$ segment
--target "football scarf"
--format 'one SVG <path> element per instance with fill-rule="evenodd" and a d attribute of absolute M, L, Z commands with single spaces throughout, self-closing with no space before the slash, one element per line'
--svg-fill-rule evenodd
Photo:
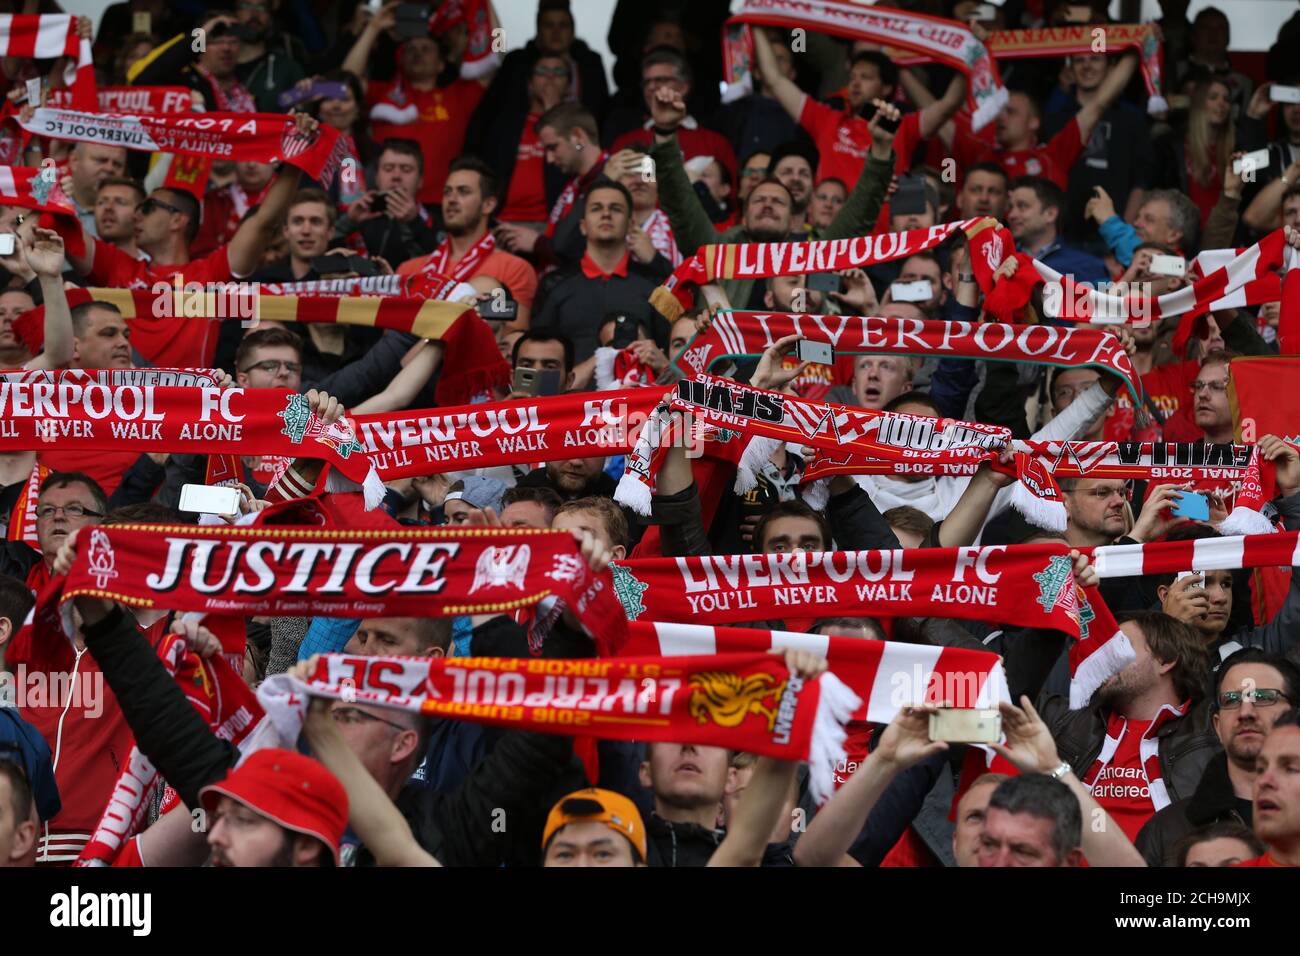
<path fill-rule="evenodd" d="M 93 110 L 97 107 L 96 85 L 90 39 L 80 39 L 77 30 L 76 17 L 62 14 L 32 15 L 7 15 L 0 15 L 0 56 L 22 59 L 56 59 L 68 55 L 72 60 L 65 72 L 64 81 L 69 87 L 68 95 L 78 109 Z"/>
<path fill-rule="evenodd" d="M 193 100 L 190 88 L 179 86 L 116 86 L 100 88 L 97 92 L 97 110 L 101 112 L 152 115 L 183 113 L 191 112 Z M 71 110 L 77 109 L 75 93 L 71 89 L 51 90 L 42 105 L 51 108 Z"/>
<path fill-rule="evenodd" d="M 1288 386 L 1279 387 L 1279 383 L 1295 382 L 1300 374 L 1300 357 L 1235 357 L 1230 363 L 1228 398 L 1236 435 L 1240 441 L 1257 442 L 1265 435 L 1276 435 L 1294 445 L 1300 444 L 1297 427 L 1300 422 L 1300 402 L 1296 401 L 1294 389 Z M 1266 501 L 1275 495 L 1274 469 L 1266 467 L 1261 470 L 1262 485 L 1261 494 Z"/>
<path fill-rule="evenodd" d="M 145 115 L 81 112 L 40 107 L 28 122 L 18 122 L 26 132 L 51 138 L 114 145 L 132 150 L 226 160 L 271 163 L 284 162 L 299 168 L 310 177 L 328 185 L 338 169 L 342 156 L 339 131 L 323 123 L 313 134 L 301 134 L 292 118 L 277 114 L 210 112 L 190 115 L 182 114 Z"/>
<path fill-rule="evenodd" d="M 752 41 L 747 28 L 753 25 L 808 29 L 856 41 L 860 40 L 912 52 L 923 62 L 937 62 L 965 74 L 968 83 L 967 103 L 972 115 L 972 126 L 976 131 L 994 119 L 1008 99 L 995 60 L 967 26 L 961 22 L 860 3 L 831 0 L 746 0 L 724 28 L 723 57 L 728 102 L 752 91 Z"/>
<path fill-rule="evenodd" d="M 0 380 L 28 384 L 95 384 L 109 387 L 128 386 L 147 387 L 160 386 L 217 387 L 221 379 L 220 373 L 211 369 L 187 368 L 115 368 L 111 369 L 33 369 L 0 371 Z"/>
<path fill-rule="evenodd" d="M 1187 541 L 1161 541 L 1130 545 L 1110 545 L 1078 550 L 1091 553 L 1093 563 L 1100 578 L 1110 578 L 1177 573 L 1183 571 L 1233 570 L 1268 567 L 1300 567 L 1300 531 L 1283 531 L 1273 534 L 1205 538 Z"/>
<path fill-rule="evenodd" d="M 76 218 L 76 210 L 72 199 L 63 193 L 58 172 L 54 167 L 37 168 L 20 166 L 0 166 L 0 205 L 21 207 L 72 219 Z"/>
<path fill-rule="evenodd" d="M 563 188 L 549 212 L 544 236 L 548 239 L 552 238 L 559 223 L 567 217 L 574 207 L 580 191 L 593 181 L 608 160 L 609 152 L 602 150 L 591 170 L 588 174 L 573 177 Z"/>
<path fill-rule="evenodd" d="M 1095 53 L 1099 40 L 1098 31 L 1104 31 L 1105 52 L 1112 55 L 1128 49 L 1138 50 L 1140 68 L 1148 96 L 1148 110 L 1153 114 L 1169 109 L 1160 92 L 1162 83 L 1162 49 L 1155 24 L 1107 24 L 1071 25 L 1037 29 L 992 31 L 985 42 L 990 55 L 996 60 L 1063 57 L 1078 54 Z M 926 58 L 905 54 L 892 58 L 899 67 L 927 62 Z"/>
<path fill-rule="evenodd" d="M 164 665 L 213 733 L 238 746 L 252 733 L 264 713 L 254 693 L 226 654 L 216 654 L 205 661 L 189 650 L 185 637 L 169 632 L 157 652 Z M 75 866 L 110 866 L 126 844 L 143 826 L 153 803 L 154 794 L 164 784 L 157 770 L 137 746 L 133 746 L 100 821 Z"/>
<path fill-rule="evenodd" d="M 633 348 L 618 349 L 608 346 L 597 347 L 595 354 L 595 375 L 596 389 L 601 391 L 617 389 L 639 388 L 652 385 L 658 376 L 652 368 L 642 362 Z"/>
<path fill-rule="evenodd" d="M 262 524 L 250 526 L 126 525 L 92 528 L 79 542 L 76 561 L 65 579 L 41 594 L 45 605 L 61 604 L 81 594 L 112 599 L 132 607 L 268 616 L 417 617 L 504 613 L 541 606 L 532 623 L 530 638 L 538 652 L 554 620 L 569 607 L 601 646 L 618 646 L 627 625 L 607 572 L 593 575 L 569 532 L 530 529 L 423 529 L 376 523 L 371 527 L 331 528 Z"/>
<path fill-rule="evenodd" d="M 39 550 L 39 543 L 36 531 L 36 507 L 41 486 L 50 473 L 50 469 L 39 464 L 35 464 L 9 515 L 6 538 L 11 541 L 22 541 Z"/>
<path fill-rule="evenodd" d="M 385 489 L 346 419 L 325 426 L 312 410 L 305 396 L 283 390 L 197 387 L 81 384 L 73 381 L 56 384 L 0 382 L 0 451 L 39 450 L 55 442 L 64 450 L 119 451 L 126 446 L 142 453 L 263 454 L 322 459 L 330 468 L 333 491 L 364 489 L 367 506 L 373 508 L 383 500 Z"/>
<path fill-rule="evenodd" d="M 1260 463 L 1256 446 L 1224 444 L 1014 440 L 1010 444 L 1015 451 L 1030 456 L 1052 477 L 1140 479 L 1161 483 L 1193 481 L 1202 482 L 1225 482 L 1245 490 L 1237 493 L 1234 509 L 1218 528 L 1224 534 L 1270 533 L 1273 526 L 1259 511 L 1269 496 L 1260 491 Z M 981 460 L 916 462 L 871 458 L 845 450 L 819 450 L 803 471 L 801 482 L 808 486 L 836 475 L 889 475 L 922 474 L 957 476 L 972 476 L 981 465 Z M 825 492 L 808 490 L 804 497 L 812 502 L 820 499 Z M 1270 476 L 1273 469 L 1263 468 Z"/>
<path fill-rule="evenodd" d="M 888 354 L 922 358 L 953 358 L 1023 362 L 1065 367 L 1091 367 L 1121 377 L 1135 401 L 1140 401 L 1140 381 L 1118 339 L 1104 329 L 991 323 L 948 322 L 874 316 L 818 315 L 732 311 L 717 312 L 706 329 L 696 335 L 673 361 L 686 376 L 707 371 L 726 359 L 758 357 L 781 338 L 794 334 L 831 345 L 839 359 L 834 374 L 839 382 L 852 381 L 854 356 Z"/>
<path fill-rule="evenodd" d="M 797 443 L 839 453 L 848 452 L 907 465 L 917 461 L 944 465 L 988 461 L 998 465 L 999 451 L 1010 442 L 1011 432 L 1003 427 L 808 401 L 703 374 L 678 383 L 669 400 L 655 410 L 658 428 L 645 427 L 628 459 L 614 499 L 642 515 L 649 515 L 654 479 L 666 448 L 663 440 L 670 430 L 668 418 L 672 411 L 687 412 L 707 425 L 739 431 L 752 437 L 738 465 L 737 491 L 743 493 L 754 486 L 756 472 L 781 443 Z M 1041 526 L 1064 531 L 1066 520 L 1064 502 L 1051 474 L 1028 455 L 1017 454 L 1013 468 L 1018 480 L 1012 503 L 1029 520 Z"/>
<path fill-rule="evenodd" d="M 656 741 L 723 747 L 810 764 L 810 789 L 819 802 L 832 795 L 834 766 L 844 759 L 845 722 L 860 705 L 860 698 L 831 671 L 806 681 L 788 670 L 780 655 L 753 652 L 702 656 L 556 660 L 505 658 L 457 658 L 449 659 L 322 656 L 310 680 L 303 682 L 284 673 L 267 678 L 257 695 L 283 744 L 294 746 L 311 696 L 396 708 L 439 718 L 462 720 L 510 729 L 613 740 Z"/>
<path fill-rule="evenodd" d="M 453 27 L 463 23 L 467 31 L 467 39 L 460 67 L 460 75 L 463 79 L 472 80 L 488 75 L 502 64 L 502 56 L 493 48 L 494 30 L 498 25 L 490 0 L 446 0 L 434 10 L 429 22 L 429 30 L 432 35 L 439 36 Z"/>
<path fill-rule="evenodd" d="M 217 288 L 187 288 L 178 281 L 170 286 L 161 283 L 152 290 L 94 288 L 68 296 L 71 307 L 82 297 L 110 302 L 118 308 L 128 323 L 137 318 L 201 320 L 216 317 L 240 317 L 284 322 L 327 323 L 365 326 L 402 332 L 443 343 L 445 351 L 434 395 L 440 404 L 454 405 L 466 403 L 496 387 L 508 387 L 511 373 L 509 364 L 501 355 L 492 332 L 473 307 L 462 303 L 406 296 L 260 295 L 254 287 L 228 283 Z M 24 324 L 28 330 L 35 323 L 34 319 Z"/>
<path fill-rule="evenodd" d="M 1151 803 L 1156 812 L 1170 805 L 1171 801 L 1162 775 L 1159 753 L 1159 728 L 1169 721 L 1184 716 L 1190 707 L 1190 702 L 1184 702 L 1179 707 L 1163 704 L 1139 742 L 1139 755 L 1143 779 L 1146 783 Z M 1101 751 L 1093 765 L 1084 775 L 1082 782 L 1096 798 L 1103 802 L 1112 796 L 1108 788 L 1113 784 L 1101 778 L 1116 754 L 1128 727 L 1128 721 L 1116 712 L 1111 712 L 1107 720 L 1106 738 Z"/>
<path fill-rule="evenodd" d="M 483 262 L 496 246 L 494 235 L 488 230 L 483 237 L 472 245 L 455 265 L 451 266 L 451 245 L 450 238 L 445 238 L 429 256 L 418 271 L 451 277 L 458 281 L 467 281 L 477 274 Z"/>
<path fill-rule="evenodd" d="M 706 245 L 681 263 L 665 283 L 651 293 L 650 302 L 671 324 L 692 307 L 696 288 L 711 282 L 728 279 L 759 279 L 798 274 L 818 273 L 865 267 L 902 258 L 937 247 L 959 231 L 972 229 L 983 221 L 978 218 L 936 225 L 930 228 L 841 239 L 811 241 Z"/>
<path fill-rule="evenodd" d="M 360 443 L 385 481 L 414 476 L 522 463 L 533 463 L 625 453 L 633 447 L 640 427 L 661 399 L 661 393 L 652 389 L 630 389 L 599 394 L 580 393 L 395 413 L 359 415 L 354 418 Z"/>
<path fill-rule="evenodd" d="M 358 296 L 402 296 L 407 293 L 408 285 L 406 277 L 392 274 L 375 276 L 308 280 L 278 283 L 261 282 L 257 285 L 262 294 L 277 296 L 349 297 Z"/>

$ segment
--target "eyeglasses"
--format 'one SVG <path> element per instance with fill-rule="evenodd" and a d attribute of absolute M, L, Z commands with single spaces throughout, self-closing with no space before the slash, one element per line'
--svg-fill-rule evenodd
<path fill-rule="evenodd" d="M 1287 699 L 1280 689 L 1256 688 L 1252 690 L 1223 692 L 1220 696 L 1218 702 L 1221 710 L 1234 710 L 1239 708 L 1244 699 L 1248 699 L 1257 707 L 1271 707 Z"/>
<path fill-rule="evenodd" d="M 1077 489 L 1065 493 L 1087 495 L 1099 501 L 1107 501 L 1116 496 L 1126 500 L 1129 496 L 1129 491 L 1125 484 L 1117 487 L 1109 486 L 1104 486 L 1088 489 Z"/>
<path fill-rule="evenodd" d="M 253 370 L 257 370 L 270 374 L 276 373 L 282 366 L 289 372 L 293 374 L 301 373 L 302 369 L 302 364 L 297 362 L 291 362 L 279 360 L 265 360 L 247 367 L 242 372 L 246 374 Z"/>
<path fill-rule="evenodd" d="M 355 707 L 337 707 L 330 712 L 332 718 L 335 722 L 350 725 L 357 725 L 366 721 L 383 723 L 399 731 L 404 731 L 412 729 L 387 720 L 364 711 Z"/>
<path fill-rule="evenodd" d="M 768 167 L 750 167 L 748 166 L 741 169 L 741 176 L 750 176 L 765 177 L 768 171 Z"/>
<path fill-rule="evenodd" d="M 168 203 L 155 197 L 149 197 L 136 208 L 143 215 L 148 215 L 152 213 L 155 208 L 161 208 L 172 213 L 184 214 L 184 211 L 176 206 Z"/>
<path fill-rule="evenodd" d="M 61 511 L 67 518 L 98 517 L 104 517 L 103 513 L 89 509 L 77 503 L 73 503 L 66 506 L 50 505 L 37 506 L 36 513 L 37 519 L 48 519 L 53 517 L 56 513 Z"/>
<path fill-rule="evenodd" d="M 1061 406 L 1071 401 L 1079 395 L 1089 390 L 1100 379 L 1096 379 L 1086 384 L 1074 387 L 1068 386 L 1061 386 L 1053 390 L 1052 397 L 1054 402 L 1057 406 Z"/>
<path fill-rule="evenodd" d="M 543 77 L 552 77 L 556 78 L 563 77 L 567 78 L 570 75 L 568 69 L 559 67 L 543 67 L 539 66 L 534 68 L 533 75 Z"/>
<path fill-rule="evenodd" d="M 1190 384 L 1193 394 L 1198 394 L 1203 391 L 1208 391 L 1212 393 L 1221 393 L 1226 392 L 1228 385 L 1228 379 L 1223 380 L 1209 381 L 1203 381 L 1197 380 Z"/>

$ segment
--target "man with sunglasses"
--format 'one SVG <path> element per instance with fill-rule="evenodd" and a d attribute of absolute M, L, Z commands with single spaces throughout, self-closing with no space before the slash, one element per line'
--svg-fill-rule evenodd
<path fill-rule="evenodd" d="M 1174 866 L 1177 846 L 1181 839 L 1195 830 L 1218 822 L 1233 821 L 1249 827 L 1252 822 L 1252 800 L 1258 776 L 1257 760 L 1265 738 L 1279 716 L 1300 699 L 1300 670 L 1288 659 L 1253 648 L 1243 648 L 1230 656 L 1219 671 L 1216 697 L 1212 703 L 1214 730 L 1225 750 L 1209 762 L 1194 793 L 1158 812 L 1140 831 L 1135 844 L 1151 866 Z"/>

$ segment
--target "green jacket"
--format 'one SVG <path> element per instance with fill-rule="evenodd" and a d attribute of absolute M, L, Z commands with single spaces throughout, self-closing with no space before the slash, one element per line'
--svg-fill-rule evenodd
<path fill-rule="evenodd" d="M 738 225 L 720 234 L 709 219 L 685 171 L 681 150 L 675 137 L 653 145 L 650 154 L 655 163 L 660 205 L 669 218 L 677 246 L 683 256 L 689 258 L 704 245 L 754 242 L 743 225 Z M 812 232 L 813 239 L 841 239 L 870 234 L 878 217 L 894 170 L 894 157 L 881 161 L 868 154 L 862 173 L 839 213 L 826 229 Z M 762 280 L 735 279 L 718 282 L 734 309 L 747 308 L 754 283 Z"/>

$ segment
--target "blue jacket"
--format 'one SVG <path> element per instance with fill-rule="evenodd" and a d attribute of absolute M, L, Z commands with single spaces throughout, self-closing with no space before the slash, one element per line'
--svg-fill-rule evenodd
<path fill-rule="evenodd" d="M 1117 215 L 1113 215 L 1100 225 L 1099 231 L 1108 248 L 1122 265 L 1127 267 L 1131 264 L 1134 253 L 1141 244 L 1141 240 L 1133 227 Z"/>

